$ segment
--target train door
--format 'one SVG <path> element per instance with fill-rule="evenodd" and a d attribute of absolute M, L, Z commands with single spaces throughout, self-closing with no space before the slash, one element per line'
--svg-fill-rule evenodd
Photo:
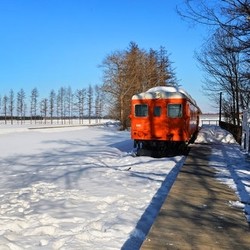
<path fill-rule="evenodd" d="M 165 131 L 165 117 L 167 116 L 164 116 L 164 106 L 162 100 L 155 100 L 152 106 L 152 118 L 151 133 L 152 139 L 154 139 L 159 140 L 164 139 Z"/>

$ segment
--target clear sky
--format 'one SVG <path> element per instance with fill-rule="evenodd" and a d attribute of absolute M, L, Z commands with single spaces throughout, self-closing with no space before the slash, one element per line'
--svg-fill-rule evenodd
<path fill-rule="evenodd" d="M 102 83 L 102 69 L 98 67 L 106 56 L 114 51 L 126 49 L 131 41 L 137 43 L 139 48 L 148 50 L 150 48 L 157 50 L 163 45 L 168 52 L 179 82 L 186 91 L 197 101 L 203 112 L 214 111 L 206 97 L 202 93 L 202 74 L 194 57 L 194 51 L 200 49 L 206 36 L 206 29 L 198 26 L 192 27 L 186 22 L 182 20 L 175 10 L 176 5 L 182 5 L 182 0 L 43 0 L 0 0 L 0 95 L 8 94 L 11 88 L 16 94 L 22 87 L 25 91 L 28 98 L 33 87 L 38 87 L 40 96 L 46 97 L 52 89 L 57 90 L 61 87 L 71 86 L 72 90 L 88 87 L 89 84 L 93 85 Z"/>

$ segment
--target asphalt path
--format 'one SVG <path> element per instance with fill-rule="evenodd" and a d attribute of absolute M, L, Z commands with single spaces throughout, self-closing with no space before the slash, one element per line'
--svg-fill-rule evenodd
<path fill-rule="evenodd" d="M 231 249 L 235 250 L 238 249 L 242 250 L 246 249 L 250 250 L 250 228 L 242 209 L 231 205 L 238 200 L 233 189 L 218 181 L 215 176 L 215 170 L 208 163 L 212 145 L 204 144 L 193 145 L 187 158 L 159 213 L 146 238 L 141 247 L 141 250 L 180 249 Z"/>

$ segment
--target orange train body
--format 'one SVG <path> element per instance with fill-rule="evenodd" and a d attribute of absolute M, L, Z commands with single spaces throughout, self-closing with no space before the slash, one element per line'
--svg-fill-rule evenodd
<path fill-rule="evenodd" d="M 131 137 L 135 143 L 135 147 L 150 148 L 155 148 L 165 146 L 165 151 L 168 146 L 179 145 L 184 143 L 188 143 L 194 134 L 198 131 L 199 119 L 199 115 L 201 112 L 196 103 L 187 92 L 179 88 L 164 86 L 161 86 L 152 88 L 145 92 L 133 96 L 131 103 L 131 112 L 130 116 L 131 120 Z"/>

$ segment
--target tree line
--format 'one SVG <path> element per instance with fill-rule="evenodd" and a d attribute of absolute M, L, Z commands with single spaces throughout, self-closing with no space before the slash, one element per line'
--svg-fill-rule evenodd
<path fill-rule="evenodd" d="M 80 124 L 82 124 L 84 119 L 89 119 L 89 124 L 93 118 L 100 119 L 104 116 L 104 109 L 105 105 L 102 91 L 100 86 L 96 85 L 95 86 L 89 85 L 89 87 L 80 89 L 73 91 L 71 87 L 62 87 L 57 91 L 51 90 L 48 97 L 39 98 L 39 93 L 38 88 L 34 87 L 28 97 L 22 87 L 15 95 L 15 92 L 11 89 L 8 94 L 3 95 L 0 99 L 0 112 L 6 124 L 9 120 L 12 125 L 14 120 L 18 120 L 22 124 L 25 120 L 29 119 L 31 124 L 41 120 L 44 123 L 50 122 L 52 124 L 55 122 L 63 124 L 68 123 L 72 123 L 73 119 L 78 119 Z"/>
<path fill-rule="evenodd" d="M 241 111 L 249 107 L 250 103 L 250 75 L 249 71 L 250 65 L 250 0 L 222 0 L 218 1 L 194 0 L 185 0 L 185 7 L 178 9 L 179 14 L 183 17 L 193 22 L 207 26 L 211 32 L 201 51 L 197 52 L 196 56 L 204 73 L 203 91 L 210 97 L 213 102 L 219 103 L 219 93 L 223 93 L 222 106 L 225 115 L 228 119 L 228 121 L 236 125 L 240 125 L 241 121 Z"/>
<path fill-rule="evenodd" d="M 73 92 L 70 86 L 66 88 L 62 87 L 57 91 L 51 90 L 49 96 L 44 98 L 39 98 L 39 92 L 37 88 L 33 88 L 28 98 L 22 88 L 15 96 L 14 90 L 10 90 L 9 94 L 3 96 L 0 102 L 0 110 L 6 122 L 10 120 L 12 124 L 15 116 L 21 122 L 28 118 L 32 123 L 42 119 L 45 123 L 49 120 L 51 124 L 55 119 L 59 122 L 64 123 L 68 120 L 70 121 L 74 118 L 78 118 L 81 124 L 84 119 L 93 117 L 100 118 L 104 115 L 120 121 L 122 130 L 126 129 L 130 124 L 129 116 L 131 107 L 130 102 L 133 95 L 147 90 L 152 87 L 169 85 L 174 86 L 178 86 L 177 80 L 167 50 L 161 46 L 159 50 L 151 49 L 147 50 L 140 48 L 135 42 L 131 42 L 127 49 L 115 51 L 106 56 L 100 66 L 103 70 L 103 81 L 101 86 L 92 87 L 91 85 L 86 89 L 78 89 Z"/>

